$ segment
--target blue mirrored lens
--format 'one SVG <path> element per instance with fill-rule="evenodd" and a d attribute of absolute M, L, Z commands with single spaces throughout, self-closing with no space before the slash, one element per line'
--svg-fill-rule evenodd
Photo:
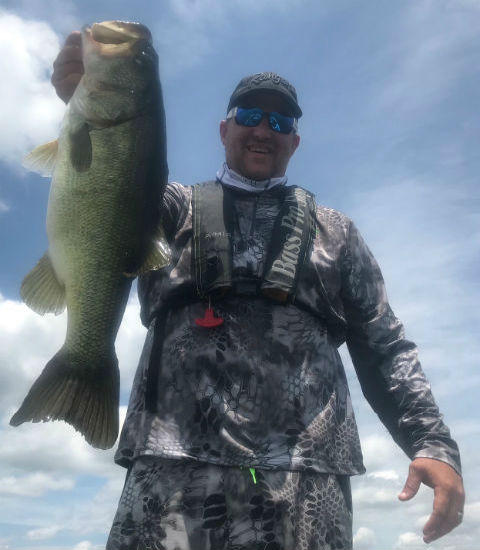
<path fill-rule="evenodd" d="M 241 120 L 243 125 L 253 127 L 259 125 L 263 117 L 263 111 L 260 109 L 245 109 L 241 114 Z"/>
<path fill-rule="evenodd" d="M 283 116 L 278 114 L 279 113 L 270 113 L 269 116 L 269 124 L 270 126 L 273 130 L 278 132 L 287 133 L 291 130 L 291 126 L 290 124 L 290 129 L 286 132 L 286 128 L 288 127 L 288 120 L 286 124 Z"/>
<path fill-rule="evenodd" d="M 241 125 L 249 127 L 254 127 L 260 124 L 263 116 L 267 115 L 270 128 L 274 131 L 287 134 L 291 132 L 294 125 L 294 118 L 286 116 L 276 112 L 268 113 L 259 108 L 255 108 L 245 109 L 238 106 L 235 118 L 236 122 Z"/>

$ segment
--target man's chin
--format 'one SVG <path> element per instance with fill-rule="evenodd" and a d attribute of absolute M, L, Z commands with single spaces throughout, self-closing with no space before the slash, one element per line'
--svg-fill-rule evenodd
<path fill-rule="evenodd" d="M 250 180 L 257 181 L 262 181 L 270 179 L 270 176 L 268 175 L 258 174 L 254 174 L 250 173 L 250 174 L 243 176 L 246 178 Z"/>
<path fill-rule="evenodd" d="M 242 174 L 241 175 L 246 178 L 252 180 L 256 181 L 260 181 L 267 180 L 273 177 L 272 172 L 269 170 L 244 170 Z"/>

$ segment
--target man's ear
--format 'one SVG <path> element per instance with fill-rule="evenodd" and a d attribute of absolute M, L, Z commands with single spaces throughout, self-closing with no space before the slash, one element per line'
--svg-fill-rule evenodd
<path fill-rule="evenodd" d="M 220 128 L 219 126 L 221 140 L 224 145 L 225 145 L 226 136 L 227 132 L 227 126 L 228 128 L 227 122 L 226 120 L 222 120 L 220 123 Z"/>
<path fill-rule="evenodd" d="M 299 134 L 294 134 L 294 137 L 292 145 L 291 156 L 292 156 L 298 147 L 300 142 L 300 138 Z"/>

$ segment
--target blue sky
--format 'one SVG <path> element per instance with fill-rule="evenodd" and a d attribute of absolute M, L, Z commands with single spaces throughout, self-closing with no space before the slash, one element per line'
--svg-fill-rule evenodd
<path fill-rule="evenodd" d="M 158 53 L 166 107 L 170 179 L 188 184 L 212 178 L 224 157 L 217 131 L 231 92 L 242 76 L 264 70 L 277 71 L 295 84 L 304 116 L 300 121 L 301 145 L 289 164 L 289 181 L 314 191 L 318 202 L 342 211 L 355 221 L 382 267 L 392 307 L 405 324 L 407 336 L 419 344 L 420 356 L 438 403 L 462 451 L 467 498 L 464 526 L 429 547 L 440 549 L 474 548 L 480 539 L 480 483 L 476 474 L 480 445 L 479 396 L 479 311 L 480 193 L 479 188 L 480 2 L 476 0 L 335 1 L 291 0 L 170 0 L 159 2 L 26 0 L 0 0 L 0 72 L 5 80 L 0 88 L 0 260 L 0 501 L 0 548 L 92 550 L 104 545 L 123 482 L 124 470 L 113 464 L 113 452 L 93 451 L 67 424 L 51 423 L 10 428 L 7 422 L 35 378 L 63 341 L 66 317 L 40 317 L 21 304 L 18 290 L 22 279 L 46 250 L 45 217 L 49 182 L 21 168 L 21 157 L 35 146 L 56 137 L 64 108 L 49 84 L 52 63 L 66 35 L 86 23 L 108 19 L 138 20 L 150 26 Z M 431 507 L 431 491 L 426 488 L 409 504 L 397 501 L 408 467 L 408 459 L 397 449 L 361 395 L 347 352 L 342 349 L 363 444 L 367 474 L 353 479 L 355 548 L 423 548 L 421 529 Z M 122 375 L 122 416 L 145 333 L 139 321 L 136 297 L 132 294 L 116 344 Z"/>

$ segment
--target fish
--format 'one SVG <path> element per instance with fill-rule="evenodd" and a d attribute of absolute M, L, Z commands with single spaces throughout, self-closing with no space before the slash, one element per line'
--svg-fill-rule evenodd
<path fill-rule="evenodd" d="M 82 28 L 82 54 L 85 71 L 66 109 L 58 139 L 33 150 L 24 160 L 24 167 L 52 176 L 48 201 L 46 225 L 49 249 L 22 282 L 20 291 L 23 301 L 32 309 L 42 315 L 48 312 L 59 314 L 67 307 L 67 330 L 64 344 L 46 365 L 9 423 L 14 427 L 28 421 L 62 420 L 73 426 L 93 448 L 109 449 L 116 442 L 119 428 L 119 369 L 115 349 L 115 340 L 126 306 L 132 282 L 137 275 L 164 267 L 170 260 L 170 253 L 162 229 L 160 204 L 168 176 L 165 115 L 157 54 L 148 28 L 140 23 L 106 21 Z"/>

